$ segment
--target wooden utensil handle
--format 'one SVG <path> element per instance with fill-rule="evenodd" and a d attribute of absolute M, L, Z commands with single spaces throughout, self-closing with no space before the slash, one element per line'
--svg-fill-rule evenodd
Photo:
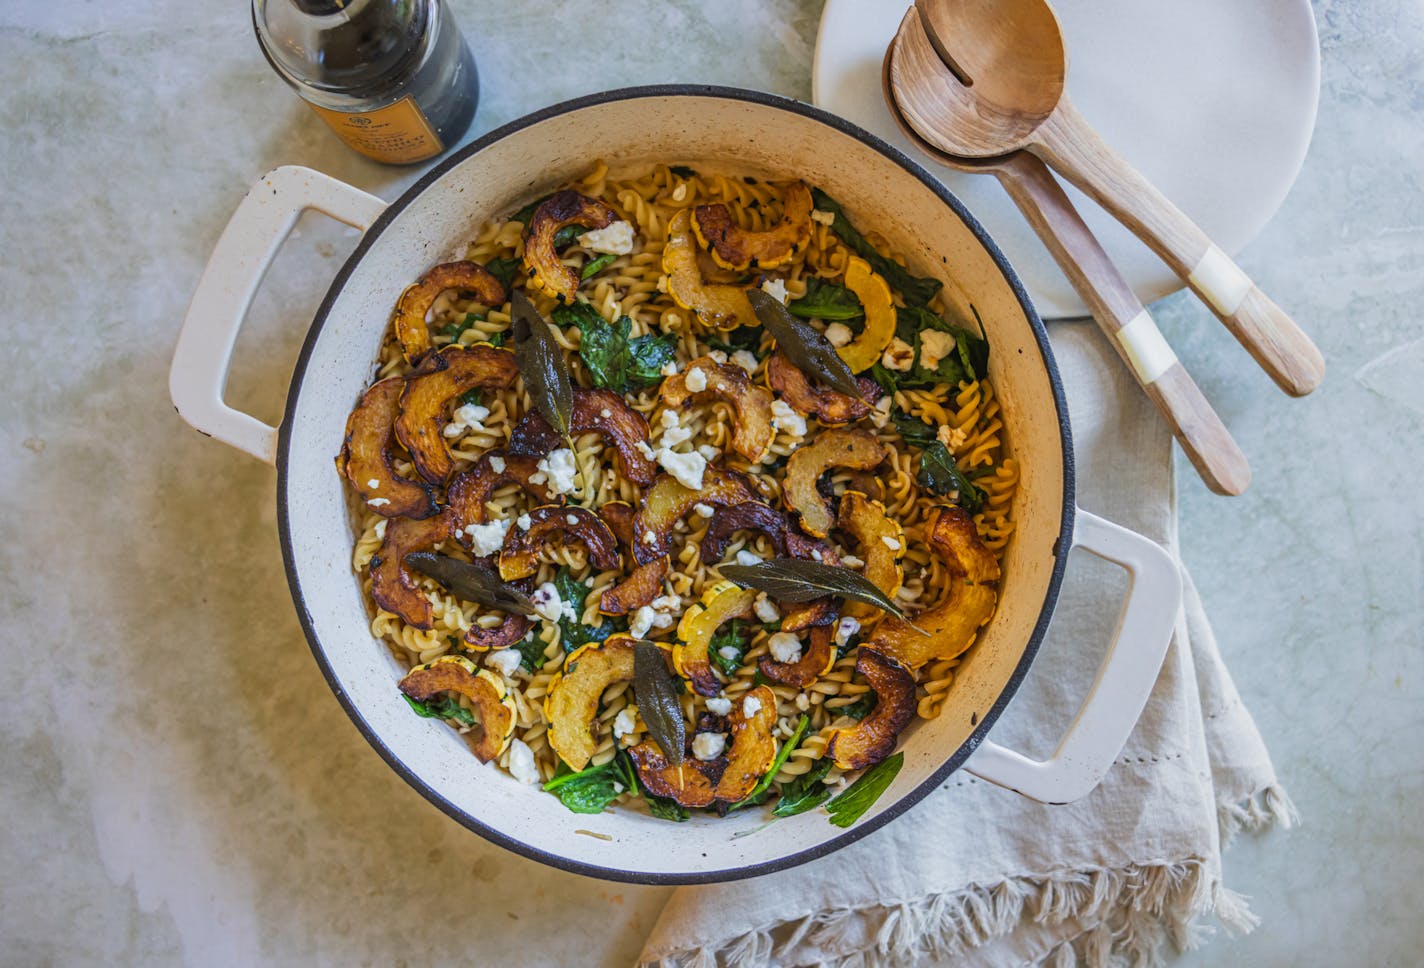
<path fill-rule="evenodd" d="M 1044 163 L 1036 157 L 1020 151 L 995 169 L 1003 185 L 1054 257 L 1149 398 L 1153 400 L 1203 481 L 1217 494 L 1240 495 L 1250 482 L 1251 472 L 1246 458 L 1208 401 L 1162 337 L 1151 318 Z"/>
<path fill-rule="evenodd" d="M 1324 358 L 1308 336 L 1189 218 L 1144 177 L 1107 145 L 1065 97 L 1051 116 L 1039 128 L 1031 150 L 1115 216 L 1164 260 L 1220 318 L 1227 328 L 1284 391 L 1296 397 L 1308 394 L 1319 385 L 1324 373 Z"/>

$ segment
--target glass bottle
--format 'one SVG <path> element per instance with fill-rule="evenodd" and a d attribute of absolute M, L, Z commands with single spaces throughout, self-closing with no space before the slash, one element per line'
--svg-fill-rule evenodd
<path fill-rule="evenodd" d="M 441 0 L 252 0 L 252 16 L 259 44 L 274 69 L 352 149 L 383 163 L 404 164 L 426 160 L 446 150 L 464 134 L 474 116 L 478 97 L 478 79 L 474 60 L 453 18 Z"/>

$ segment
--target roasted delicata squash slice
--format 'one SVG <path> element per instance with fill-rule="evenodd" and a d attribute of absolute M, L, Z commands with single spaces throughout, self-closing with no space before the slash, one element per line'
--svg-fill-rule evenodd
<path fill-rule="evenodd" d="M 846 771 L 863 769 L 882 761 L 894 751 L 900 733 L 914 716 L 916 708 L 915 679 L 913 674 L 898 662 L 862 645 L 857 656 L 856 671 L 863 676 L 877 697 L 876 707 L 855 726 L 832 730 L 827 744 L 826 755 L 832 757 L 837 766 Z"/>
<path fill-rule="evenodd" d="M 664 403 L 671 408 L 680 408 L 690 400 L 699 402 L 709 399 L 719 400 L 730 406 L 733 412 L 735 429 L 731 443 L 732 448 L 752 463 L 758 463 L 768 452 L 776 434 L 771 422 L 772 395 L 767 389 L 753 384 L 745 369 L 734 363 L 719 364 L 710 357 L 702 357 L 690 362 L 683 371 L 664 380 L 660 391 Z M 689 379 L 702 390 L 693 391 L 688 386 Z"/>
<path fill-rule="evenodd" d="M 419 281 L 407 288 L 398 301 L 393 317 L 393 328 L 406 360 L 413 363 L 433 346 L 426 318 L 435 300 L 441 293 L 451 289 L 460 289 L 472 293 L 475 299 L 484 305 L 492 307 L 502 306 L 508 299 L 507 288 L 483 266 L 475 262 L 461 261 L 437 265 L 426 273 Z"/>
<path fill-rule="evenodd" d="M 600 613 L 607 615 L 625 615 L 650 604 L 663 591 L 663 582 L 670 569 L 669 558 L 665 556 L 635 567 L 623 581 L 603 592 L 599 604 Z M 637 511 L 631 504 L 621 501 L 610 501 L 600 506 L 598 513 L 630 558 L 634 552 L 634 521 Z"/>
<path fill-rule="evenodd" d="M 895 333 L 896 315 L 890 288 L 884 278 L 873 272 L 867 261 L 857 256 L 850 256 L 843 284 L 858 297 L 865 312 L 865 328 L 852 342 L 838 349 L 838 353 L 853 373 L 859 373 L 869 368 L 879 360 Z"/>
<path fill-rule="evenodd" d="M 606 228 L 620 218 L 616 211 L 603 202 L 571 190 L 563 190 L 553 194 L 537 207 L 524 230 L 524 262 L 528 275 L 528 288 L 541 289 L 564 303 L 573 303 L 580 279 L 574 269 L 564 265 L 555 249 L 554 239 L 559 231 L 569 225 L 578 225 L 590 230 Z"/>
<path fill-rule="evenodd" d="M 714 261 L 724 268 L 742 272 L 750 268 L 770 269 L 787 263 L 811 238 L 811 215 L 814 205 L 811 192 L 803 182 L 796 182 L 787 188 L 783 197 L 783 215 L 776 225 L 764 231 L 750 231 L 737 226 L 727 205 L 721 203 L 697 206 L 693 212 L 692 225 L 701 243 L 709 248 Z"/>
<path fill-rule="evenodd" d="M 794 452 L 788 460 L 782 487 L 782 497 L 789 507 L 800 515 L 800 527 L 815 537 L 824 538 L 835 522 L 828 501 L 817 488 L 821 476 L 832 468 L 848 468 L 858 470 L 871 470 L 887 457 L 887 449 L 870 432 L 848 428 L 832 428 L 819 435 L 812 443 Z"/>
<path fill-rule="evenodd" d="M 814 559 L 819 551 L 822 562 L 835 563 L 836 556 L 829 545 L 805 535 L 795 527 L 784 513 L 760 501 L 752 501 L 715 508 L 699 546 L 701 561 L 714 564 L 722 559 L 736 532 L 747 531 L 761 533 L 769 539 L 777 556 L 804 559 Z"/>
<path fill-rule="evenodd" d="M 539 552 L 546 547 L 576 539 L 587 548 L 590 562 L 601 570 L 617 570 L 622 565 L 616 539 L 601 519 L 592 511 L 582 507 L 553 505 L 536 508 L 528 512 L 529 526 L 527 530 L 514 523 L 508 530 L 499 559 L 499 571 L 502 579 L 509 581 L 530 577 L 537 570 Z"/>
<path fill-rule="evenodd" d="M 513 735 L 516 717 L 515 703 L 499 676 L 487 670 L 480 670 L 467 658 L 455 656 L 443 656 L 430 663 L 413 668 L 399 683 L 400 690 L 412 699 L 423 702 L 442 692 L 452 692 L 464 697 L 478 710 L 482 731 L 480 738 L 471 744 L 475 756 L 484 764 L 500 756 L 509 745 Z"/>
<path fill-rule="evenodd" d="M 482 344 L 469 347 L 452 346 L 426 356 L 416 373 L 407 378 L 400 402 L 401 411 L 394 424 L 397 438 L 409 452 L 417 470 L 424 479 L 433 483 L 443 483 L 454 470 L 454 460 L 442 433 L 457 398 L 475 388 L 504 389 L 514 382 L 517 372 L 513 352 Z"/>
<path fill-rule="evenodd" d="M 402 377 L 390 377 L 371 386 L 348 418 L 342 450 L 337 460 L 338 467 L 371 511 L 386 517 L 427 518 L 438 511 L 433 488 L 422 481 L 408 480 L 397 475 L 392 465 L 391 450 L 396 443 L 394 424 L 400 409 L 399 404 L 406 380 Z"/>
<path fill-rule="evenodd" d="M 677 766 L 670 765 L 655 743 L 647 740 L 629 750 L 642 783 L 650 794 L 672 798 L 684 807 L 705 807 L 717 803 L 733 804 L 749 795 L 777 757 L 777 744 L 773 732 L 777 717 L 777 700 L 771 689 L 763 684 L 734 701 L 730 722 L 730 740 L 726 754 L 711 760 L 699 760 L 689 755 Z"/>
<path fill-rule="evenodd" d="M 454 476 L 447 488 L 447 502 L 455 520 L 457 529 L 470 524 L 486 524 L 489 519 L 488 502 L 495 491 L 508 484 L 516 484 L 542 504 L 562 503 L 562 497 L 553 493 L 543 483 L 534 483 L 530 479 L 537 471 L 538 457 L 515 454 L 496 449 L 485 452 L 470 468 Z M 467 540 L 457 533 L 463 545 Z"/>
<path fill-rule="evenodd" d="M 874 409 L 869 402 L 884 394 L 879 385 L 867 377 L 860 377 L 856 379 L 864 399 L 858 399 L 821 385 L 814 384 L 779 350 L 768 359 L 766 374 L 768 386 L 785 400 L 787 404 L 803 415 L 814 416 L 826 427 L 839 426 L 864 418 Z"/>
<path fill-rule="evenodd" d="M 865 564 L 862 574 L 893 601 L 903 582 L 903 574 L 899 563 L 905 554 L 906 546 L 902 528 L 888 517 L 884 505 L 857 491 L 847 491 L 841 500 L 838 522 L 840 529 L 854 538 Z M 864 622 L 882 614 L 880 609 L 864 603 L 851 601 L 846 603 L 845 613 Z"/>
<path fill-rule="evenodd" d="M 498 624 L 490 628 L 484 628 L 474 623 L 464 636 L 466 647 L 469 651 L 484 652 L 506 648 L 525 638 L 535 625 L 535 621 L 529 617 L 513 613 L 506 613 L 503 620 Z"/>
<path fill-rule="evenodd" d="M 661 474 L 645 494 L 643 503 L 634 518 L 635 558 L 640 565 L 668 554 L 671 546 L 674 526 L 699 503 L 715 507 L 757 500 L 759 496 L 750 481 L 737 472 L 709 464 L 704 473 L 702 489 L 696 490 L 686 487 L 669 474 Z"/>
<path fill-rule="evenodd" d="M 433 629 L 433 607 L 419 585 L 419 579 L 404 567 L 404 557 L 411 553 L 430 550 L 452 537 L 452 518 L 446 511 L 438 515 L 423 519 L 396 518 L 388 521 L 382 543 L 370 562 L 371 596 L 379 607 L 398 616 L 408 625 L 423 630 Z"/>
<path fill-rule="evenodd" d="M 812 629 L 800 660 L 790 663 L 778 662 L 769 655 L 764 656 L 759 660 L 758 667 L 764 677 L 770 681 L 800 689 L 805 689 L 828 672 L 836 663 L 836 650 L 833 643 L 833 629 L 828 626 L 820 626 Z"/>
<path fill-rule="evenodd" d="M 626 403 L 621 395 L 611 390 L 574 387 L 570 432 L 575 438 L 583 433 L 598 432 L 616 449 L 618 468 L 622 475 L 637 484 L 647 487 L 658 474 L 656 463 L 642 452 L 639 445 L 648 446 L 649 428 L 645 417 Z M 537 410 L 530 410 L 513 431 L 509 447 L 513 453 L 543 456 L 564 443 L 562 439 Z"/>
<path fill-rule="evenodd" d="M 592 642 L 574 651 L 565 661 L 564 670 L 551 681 L 544 706 L 545 716 L 549 723 L 548 738 L 550 745 L 562 760 L 575 771 L 583 770 L 598 747 L 593 730 L 599 703 L 605 689 L 616 683 L 631 681 L 634 677 L 634 645 L 637 640 L 628 635 L 614 634 L 602 643 Z"/>
<path fill-rule="evenodd" d="M 876 629 L 867 646 L 915 671 L 929 661 L 953 658 L 963 653 L 974 640 L 981 626 L 990 619 L 996 606 L 1000 570 L 996 559 L 980 538 L 972 517 L 961 508 L 942 508 L 928 525 L 927 543 L 952 573 L 949 590 L 941 601 L 913 617 L 914 626 L 893 617 L 887 617 Z M 916 626 L 929 634 L 925 636 L 916 630 Z"/>
<path fill-rule="evenodd" d="M 722 687 L 713 670 L 709 655 L 710 643 L 719 627 L 733 618 L 750 618 L 757 595 L 755 589 L 744 589 L 729 581 L 718 581 L 705 591 L 699 604 L 694 605 L 683 614 L 677 629 L 677 643 L 673 649 L 673 665 L 677 672 L 689 681 L 696 692 L 705 696 L 717 696 Z"/>
<path fill-rule="evenodd" d="M 755 313 L 742 287 L 736 285 L 708 283 L 704 279 L 698 261 L 698 248 L 690 224 L 690 212 L 685 209 L 678 212 L 669 224 L 663 255 L 663 270 L 668 279 L 668 292 L 681 308 L 695 312 L 698 319 L 705 326 L 725 331 L 756 323 Z"/>

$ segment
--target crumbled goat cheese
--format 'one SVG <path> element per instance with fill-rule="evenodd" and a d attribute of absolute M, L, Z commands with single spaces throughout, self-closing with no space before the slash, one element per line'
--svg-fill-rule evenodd
<path fill-rule="evenodd" d="M 920 365 L 928 369 L 935 369 L 942 360 L 955 350 L 957 345 L 955 337 L 951 334 L 935 330 L 926 329 L 920 333 Z"/>
<path fill-rule="evenodd" d="M 567 524 L 571 526 L 577 526 L 579 522 L 579 518 L 573 514 L 567 514 L 565 519 Z"/>
<path fill-rule="evenodd" d="M 706 373 L 700 368 L 691 368 L 686 373 L 684 382 L 687 390 L 693 393 L 699 393 L 705 390 L 707 386 L 707 380 Z"/>
<path fill-rule="evenodd" d="M 556 587 L 552 582 L 544 582 L 529 596 L 537 614 L 546 621 L 555 622 L 563 615 L 563 604 L 559 597 Z"/>
<path fill-rule="evenodd" d="M 635 638 L 644 638 L 653 626 L 656 614 L 650 606 L 643 606 L 636 611 L 629 625 L 629 633 Z"/>
<path fill-rule="evenodd" d="M 778 632 L 771 636 L 768 641 L 769 652 L 777 662 L 790 663 L 799 661 L 802 655 L 802 645 L 795 634 L 786 632 Z"/>
<path fill-rule="evenodd" d="M 710 518 L 714 513 L 714 508 L 706 503 L 700 502 L 694 505 L 694 509 L 695 513 L 704 518 Z"/>
<path fill-rule="evenodd" d="M 611 410 L 608 408 L 603 408 L 600 412 L 600 417 L 603 419 L 607 419 L 611 418 L 612 414 Z"/>
<path fill-rule="evenodd" d="M 781 616 L 780 611 L 763 591 L 757 595 L 754 605 L 754 611 L 758 620 L 764 623 L 771 623 L 777 621 Z"/>
<path fill-rule="evenodd" d="M 621 794 L 625 791 L 626 787 L 622 784 L 615 781 L 613 784 L 613 792 L 617 795 Z"/>
<path fill-rule="evenodd" d="M 511 742 L 508 753 L 508 766 L 510 774 L 518 781 L 527 785 L 535 784 L 540 780 L 540 776 L 533 753 L 529 746 L 516 737 Z"/>
<path fill-rule="evenodd" d="M 710 463 L 715 461 L 721 456 L 721 452 L 717 447 L 707 444 L 701 444 L 696 447 L 696 451 L 706 460 Z"/>
<path fill-rule="evenodd" d="M 594 252 L 619 255 L 632 253 L 634 238 L 634 226 L 626 221 L 617 221 L 604 228 L 584 233 L 579 238 L 579 243 Z"/>
<path fill-rule="evenodd" d="M 379 539 L 384 540 L 388 519 L 382 518 L 376 525 L 374 531 L 375 536 Z"/>
<path fill-rule="evenodd" d="M 678 367 L 676 361 L 669 361 L 660 368 L 660 374 L 665 377 L 670 377 L 676 375 L 678 371 Z"/>
<path fill-rule="evenodd" d="M 915 355 L 913 346 L 895 336 L 890 342 L 883 354 L 881 362 L 888 369 L 899 371 L 909 371 L 913 366 Z"/>
<path fill-rule="evenodd" d="M 522 659 L 521 655 L 516 649 L 507 648 L 490 653 L 487 658 L 487 664 L 498 671 L 506 678 L 511 678 L 520 667 Z"/>
<path fill-rule="evenodd" d="M 659 596 L 650 603 L 653 608 L 658 611 L 681 611 L 683 603 L 681 597 L 675 594 L 671 595 L 667 595 Z"/>
<path fill-rule="evenodd" d="M 772 402 L 771 409 L 772 418 L 771 423 L 773 428 L 794 436 L 804 436 L 807 430 L 805 418 L 797 412 L 783 400 L 778 399 Z"/>
<path fill-rule="evenodd" d="M 891 397 L 887 395 L 882 397 L 876 402 L 875 407 L 870 416 L 873 425 L 878 429 L 884 428 L 889 421 L 891 409 L 893 402 Z"/>
<path fill-rule="evenodd" d="M 901 546 L 900 542 L 896 539 L 885 534 L 881 539 L 885 546 L 892 551 L 896 551 L 900 550 Z"/>
<path fill-rule="evenodd" d="M 671 628 L 677 620 L 677 616 L 669 613 L 659 612 L 655 616 L 653 622 L 653 627 L 657 629 L 662 629 Z"/>
<path fill-rule="evenodd" d="M 749 719 L 756 715 L 762 709 L 762 704 L 759 698 L 752 696 L 748 696 L 744 698 L 742 709 L 742 714 L 744 719 Z"/>
<path fill-rule="evenodd" d="M 691 490 L 701 490 L 707 461 L 697 452 L 679 453 L 664 447 L 657 452 L 657 462 L 680 483 Z"/>
<path fill-rule="evenodd" d="M 367 486 L 371 489 L 379 489 L 380 485 L 379 479 L 372 478 L 367 481 Z"/>
<path fill-rule="evenodd" d="M 804 712 L 808 710 L 810 705 L 809 697 L 804 692 L 798 694 L 795 698 L 794 702 L 799 711 Z"/>
<path fill-rule="evenodd" d="M 390 500 L 385 498 L 378 497 L 370 499 L 367 503 L 371 508 L 385 506 L 390 504 Z"/>
<path fill-rule="evenodd" d="M 848 345 L 854 337 L 852 330 L 841 322 L 834 322 L 826 327 L 824 334 L 826 338 L 834 347 L 842 347 Z"/>
<path fill-rule="evenodd" d="M 568 494 L 574 492 L 576 485 L 577 467 L 574 453 L 569 448 L 560 448 L 553 451 L 539 461 L 536 469 L 546 475 L 549 489 L 556 494 Z"/>
<path fill-rule="evenodd" d="M 811 219 L 816 222 L 823 225 L 830 226 L 834 224 L 835 218 L 835 213 L 816 209 L 811 214 Z"/>
<path fill-rule="evenodd" d="M 528 513 L 522 513 L 516 520 L 516 524 L 521 530 L 528 531 L 532 525 L 532 519 Z"/>
<path fill-rule="evenodd" d="M 724 660 L 733 661 L 739 659 L 742 653 L 734 646 L 723 646 L 718 649 L 719 654 Z"/>
<path fill-rule="evenodd" d="M 688 191 L 688 184 L 684 182 L 678 184 L 671 195 L 672 200 L 676 202 L 681 202 L 686 199 Z"/>
<path fill-rule="evenodd" d="M 698 760 L 707 761 L 715 759 L 724 752 L 726 745 L 726 738 L 724 734 L 718 733 L 708 733 L 704 732 L 696 735 L 693 740 L 692 745 L 693 754 Z"/>
<path fill-rule="evenodd" d="M 465 527 L 464 532 L 468 538 L 471 551 L 476 555 L 483 556 L 497 553 L 502 547 L 510 524 L 509 520 L 496 520 L 483 525 L 472 524 Z"/>
<path fill-rule="evenodd" d="M 748 350 L 743 349 L 739 349 L 732 354 L 731 361 L 742 368 L 749 374 L 754 374 L 760 365 L 756 356 Z"/>
<path fill-rule="evenodd" d="M 966 435 L 964 431 L 958 428 L 953 428 L 947 425 L 941 425 L 936 434 L 936 439 L 952 452 L 958 449 L 964 442 Z"/>
<path fill-rule="evenodd" d="M 693 432 L 680 425 L 677 413 L 671 410 L 664 410 L 660 419 L 662 430 L 660 438 L 660 445 L 666 449 L 672 448 L 692 438 Z"/>
<path fill-rule="evenodd" d="M 643 535 L 643 539 L 646 544 L 655 544 L 657 539 L 655 532 L 648 528 Z"/>
<path fill-rule="evenodd" d="M 635 442 L 635 448 L 645 457 L 651 460 L 654 456 L 654 451 L 650 445 L 644 440 L 639 440 Z"/>
<path fill-rule="evenodd" d="M 736 555 L 736 563 L 740 565 L 754 565 L 762 563 L 763 559 L 754 553 L 745 549 L 739 549 Z"/>
<path fill-rule="evenodd" d="M 504 458 L 493 454 L 489 459 L 489 468 L 497 474 L 501 474 L 505 471 L 507 466 Z"/>
<path fill-rule="evenodd" d="M 720 365 L 728 362 L 728 356 L 726 352 L 721 350 L 713 349 L 708 351 L 707 356 L 712 359 Z"/>
<path fill-rule="evenodd" d="M 731 700 L 724 697 L 707 698 L 706 705 L 707 710 L 717 715 L 725 716 L 730 714 L 732 706 Z"/>
<path fill-rule="evenodd" d="M 626 706 L 616 715 L 612 728 L 614 739 L 620 739 L 636 731 L 635 719 L 636 711 L 636 706 Z"/>
<path fill-rule="evenodd" d="M 857 619 L 850 617 L 843 617 L 838 621 L 834 638 L 834 642 L 838 647 L 844 646 L 849 639 L 858 632 L 861 626 Z"/>
<path fill-rule="evenodd" d="M 842 556 L 841 562 L 843 566 L 851 568 L 862 568 L 865 564 L 864 560 L 856 556 L 850 555 Z"/>
<path fill-rule="evenodd" d="M 812 548 L 812 557 L 815 561 L 819 562 L 823 561 L 824 556 L 822 552 L 818 549 Z"/>
<path fill-rule="evenodd" d="M 477 427 L 486 418 L 490 415 L 490 410 L 486 407 L 476 404 L 466 404 L 457 408 L 453 414 L 454 420 L 472 427 Z"/>
<path fill-rule="evenodd" d="M 764 280 L 761 286 L 761 290 L 784 304 L 788 300 L 788 295 L 784 279 L 778 278 L 769 278 Z"/>

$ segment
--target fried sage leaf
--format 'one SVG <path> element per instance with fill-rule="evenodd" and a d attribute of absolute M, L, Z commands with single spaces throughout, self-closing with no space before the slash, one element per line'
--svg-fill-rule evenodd
<path fill-rule="evenodd" d="M 504 582 L 493 572 L 477 565 L 432 552 L 414 552 L 404 556 L 403 562 L 409 568 L 439 582 L 459 598 L 502 611 L 528 616 L 536 613 L 531 600 L 516 588 Z"/>
<path fill-rule="evenodd" d="M 848 788 L 827 805 L 831 823 L 839 827 L 849 827 L 866 812 L 891 784 L 903 765 L 904 755 L 902 751 L 891 756 L 868 770 Z"/>
<path fill-rule="evenodd" d="M 860 388 L 853 374 L 828 339 L 807 323 L 793 316 L 778 299 L 758 289 L 751 289 L 746 294 L 758 318 L 788 359 L 807 375 L 837 391 L 857 399 L 863 399 Z"/>
<path fill-rule="evenodd" d="M 572 382 L 567 363 L 547 321 L 521 292 L 515 291 L 511 296 L 515 360 L 527 389 L 537 409 L 553 429 L 566 439 L 569 437 L 573 406 Z"/>
<path fill-rule="evenodd" d="M 859 573 L 846 568 L 810 560 L 778 559 L 751 565 L 722 565 L 719 570 L 724 577 L 743 587 L 754 588 L 782 601 L 802 603 L 829 596 L 849 599 L 873 605 L 905 621 L 906 615 L 892 599 Z"/>
<path fill-rule="evenodd" d="M 662 649 L 649 641 L 639 641 L 635 644 L 634 663 L 634 690 L 640 715 L 648 729 L 648 733 L 661 750 L 669 766 L 683 763 L 686 738 L 686 727 L 672 674 L 668 668 Z"/>

